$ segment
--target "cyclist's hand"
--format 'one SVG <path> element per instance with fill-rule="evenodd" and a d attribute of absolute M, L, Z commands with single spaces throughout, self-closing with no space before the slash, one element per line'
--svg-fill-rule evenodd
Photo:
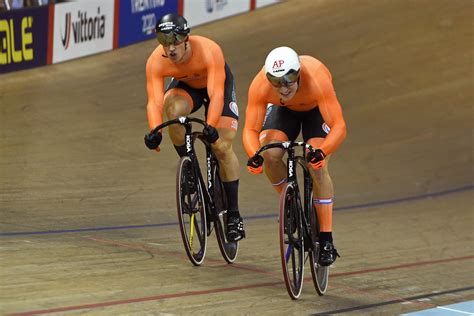
<path fill-rule="evenodd" d="M 325 158 L 326 156 L 324 152 L 320 149 L 310 150 L 306 155 L 306 159 L 307 161 L 313 169 L 319 169 L 324 167 L 325 165 Z"/>
<path fill-rule="evenodd" d="M 218 140 L 219 136 L 217 129 L 210 125 L 206 125 L 203 130 L 203 134 L 205 139 L 211 144 L 216 142 Z"/>
<path fill-rule="evenodd" d="M 254 155 L 248 159 L 247 166 L 247 168 L 249 172 L 254 174 L 258 174 L 262 173 L 263 169 L 263 164 L 264 160 L 262 156 L 258 155 Z"/>
<path fill-rule="evenodd" d="M 159 151 L 159 146 L 161 142 L 162 138 L 162 133 L 160 132 L 156 132 L 158 133 L 150 133 L 145 135 L 144 140 L 145 144 L 149 149 Z"/>

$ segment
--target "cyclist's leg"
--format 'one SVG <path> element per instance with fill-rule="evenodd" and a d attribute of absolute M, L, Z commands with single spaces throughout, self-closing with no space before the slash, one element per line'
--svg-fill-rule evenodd
<path fill-rule="evenodd" d="M 220 174 L 227 197 L 228 204 L 227 217 L 228 222 L 227 231 L 228 239 L 232 241 L 236 241 L 245 237 L 245 231 L 242 218 L 239 211 L 238 202 L 239 172 L 239 163 L 232 146 L 233 140 L 236 135 L 236 130 L 229 128 L 223 128 L 219 123 L 218 127 L 219 139 L 212 146 L 214 152 L 219 163 L 220 169 Z"/>
<path fill-rule="evenodd" d="M 265 119 L 260 136 L 260 141 L 261 145 L 278 142 L 282 142 L 296 139 L 299 133 L 301 124 L 293 112 L 284 107 L 273 105 L 268 105 Z M 262 153 L 264 160 L 264 170 L 268 178 L 277 192 L 280 193 L 286 180 L 287 174 L 287 170 L 286 165 L 283 161 L 284 149 L 272 148 Z"/>
<path fill-rule="evenodd" d="M 175 119 L 181 116 L 186 116 L 194 112 L 199 109 L 203 95 L 202 89 L 194 89 L 183 83 L 173 78 L 166 90 L 164 98 L 164 110 L 168 119 Z M 185 128 L 177 124 L 169 125 L 169 134 L 179 156 L 183 156 L 186 152 L 184 142 Z"/>
<path fill-rule="evenodd" d="M 287 170 L 286 165 L 283 161 L 283 157 L 285 152 L 283 149 L 277 148 L 273 148 L 267 150 L 262 153 L 264 160 L 264 171 L 267 177 L 276 191 L 280 194 L 286 181 L 287 174 Z M 288 140 L 288 137 L 282 132 L 278 130 L 266 130 L 264 134 L 265 134 L 265 138 L 261 139 L 261 145 L 263 146 L 272 143 L 283 142 Z"/>
<path fill-rule="evenodd" d="M 181 116 L 186 116 L 190 114 L 192 110 L 192 103 L 191 99 L 187 93 L 183 90 L 177 88 L 170 90 L 166 93 L 164 101 L 164 109 L 168 119 L 170 120 L 175 119 Z M 184 145 L 184 139 L 185 131 L 184 127 L 177 124 L 169 125 L 169 134 L 173 144 L 177 147 Z"/>
<path fill-rule="evenodd" d="M 318 169 L 309 168 L 313 181 L 313 201 L 317 214 L 320 225 L 320 232 L 329 234 L 322 234 L 322 238 L 332 242 L 332 214 L 334 190 L 333 183 L 328 168 L 330 155 L 326 157 L 325 165 L 322 168 Z M 308 141 L 309 144 L 315 148 L 319 148 L 325 138 L 313 138 Z"/>
<path fill-rule="evenodd" d="M 232 144 L 237 132 L 239 115 L 234 84 L 233 76 L 227 64 L 225 66 L 226 79 L 224 86 L 224 104 L 222 110 L 221 115 L 216 127 L 219 134 L 219 138 L 216 143 L 212 144 L 212 148 L 219 162 L 220 168 L 220 174 L 221 178 L 224 183 L 239 180 L 239 162 L 233 150 Z M 208 115 L 208 104 L 206 104 L 206 118 Z"/>
<path fill-rule="evenodd" d="M 227 197 L 228 204 L 227 217 L 227 233 L 229 241 L 236 241 L 245 237 L 245 231 L 242 218 L 239 211 L 238 202 L 239 172 L 239 162 L 232 145 L 237 133 L 239 115 L 237 103 L 233 76 L 227 64 L 225 66 L 226 79 L 224 85 L 224 104 L 222 110 L 221 115 L 216 127 L 219 134 L 219 139 L 211 146 L 215 154 L 220 166 L 220 174 Z M 209 108 L 206 106 L 206 116 L 207 118 Z"/>
<path fill-rule="evenodd" d="M 237 131 L 229 128 L 222 128 L 218 127 L 219 139 L 212 146 L 213 151 L 215 154 L 219 164 L 220 170 L 220 176 L 224 186 L 228 199 L 229 213 L 233 213 L 234 217 L 239 217 L 240 215 L 238 205 L 238 195 L 239 173 L 239 162 L 233 148 L 232 144 Z"/>
<path fill-rule="evenodd" d="M 333 203 L 334 189 L 332 180 L 328 168 L 330 156 L 327 156 L 322 167 L 318 169 L 309 168 L 313 181 L 313 202 L 317 215 L 318 220 L 320 227 L 320 242 L 322 246 L 320 253 L 320 263 L 323 265 L 330 265 L 335 261 L 338 254 L 333 245 L 332 228 L 332 221 Z M 330 128 L 324 122 L 318 108 L 314 108 L 303 123 L 303 137 L 305 141 L 315 148 L 319 148 L 323 142 Z"/>

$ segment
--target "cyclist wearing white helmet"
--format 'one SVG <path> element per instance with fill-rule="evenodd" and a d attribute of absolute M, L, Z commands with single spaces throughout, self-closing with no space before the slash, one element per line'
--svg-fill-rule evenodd
<path fill-rule="evenodd" d="M 250 172 L 257 174 L 264 170 L 275 189 L 280 192 L 286 180 L 286 166 L 282 159 L 284 154 L 284 150 L 275 148 L 262 153 L 264 161 L 253 155 L 262 146 L 270 143 L 296 140 L 302 130 L 303 140 L 317 149 L 309 154 L 310 162 L 310 170 L 313 180 L 313 202 L 320 225 L 322 246 L 319 261 L 321 265 L 331 265 L 339 255 L 333 244 L 332 229 L 332 216 L 334 189 L 328 169 L 329 156 L 339 147 L 346 135 L 346 126 L 341 107 L 334 91 L 330 72 L 321 62 L 310 56 L 300 56 L 290 47 L 278 47 L 270 52 L 265 61 L 265 65 L 253 80 L 249 89 L 243 138 L 245 150 L 250 158 L 246 166 Z"/>

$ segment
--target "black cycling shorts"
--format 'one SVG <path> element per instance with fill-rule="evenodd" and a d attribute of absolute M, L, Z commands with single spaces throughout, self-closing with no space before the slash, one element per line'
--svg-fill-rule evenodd
<path fill-rule="evenodd" d="M 226 77 L 224 85 L 224 104 L 221 116 L 225 116 L 230 117 L 238 121 L 239 116 L 236 96 L 234 79 L 229 67 L 225 63 L 225 69 Z M 191 113 L 195 112 L 203 106 L 205 107 L 205 115 L 207 118 L 208 109 L 210 101 L 210 98 L 207 91 L 207 88 L 197 89 L 191 87 L 184 82 L 172 78 L 171 82 L 169 84 L 166 89 L 165 93 L 169 90 L 175 88 L 179 88 L 185 90 L 189 94 L 192 99 L 193 103 L 193 108 Z"/>
<path fill-rule="evenodd" d="M 319 138 L 325 138 L 329 132 L 330 128 L 324 121 L 318 107 L 308 111 L 296 111 L 288 109 L 287 107 L 270 104 L 268 104 L 262 131 L 273 129 L 281 131 L 285 133 L 289 140 L 294 141 L 296 140 L 301 130 L 302 130 L 302 135 L 305 142 L 312 138 L 318 137 Z"/>

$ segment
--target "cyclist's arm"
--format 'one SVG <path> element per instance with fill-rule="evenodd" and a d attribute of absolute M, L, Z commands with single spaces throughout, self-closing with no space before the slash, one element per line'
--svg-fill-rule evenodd
<path fill-rule="evenodd" d="M 159 71 L 159 69 L 156 59 L 155 61 L 152 55 L 147 62 L 146 69 L 147 89 L 148 101 L 147 105 L 147 109 L 148 123 L 151 130 L 163 122 L 163 106 L 164 90 L 163 92 L 164 81 Z"/>
<path fill-rule="evenodd" d="M 261 95 L 259 80 L 258 81 L 257 76 L 253 81 L 249 89 L 248 96 L 248 104 L 246 109 L 245 124 L 243 132 L 243 144 L 247 154 L 249 157 L 253 156 L 260 147 L 259 135 L 263 125 L 266 112 L 266 103 L 264 99 Z"/>
<path fill-rule="evenodd" d="M 336 96 L 329 72 L 329 71 L 325 72 L 318 72 L 316 79 L 318 87 L 318 102 L 320 111 L 325 122 L 330 127 L 330 131 L 320 147 L 320 148 L 327 156 L 336 150 L 346 137 L 346 124 L 342 112 L 341 106 Z"/>
<path fill-rule="evenodd" d="M 218 47 L 213 48 L 211 52 L 207 57 L 208 69 L 207 90 L 210 98 L 210 102 L 207 117 L 207 123 L 215 128 L 221 116 L 224 104 L 224 85 L 226 77 L 225 72 L 225 63 L 223 55 L 222 50 Z"/>

